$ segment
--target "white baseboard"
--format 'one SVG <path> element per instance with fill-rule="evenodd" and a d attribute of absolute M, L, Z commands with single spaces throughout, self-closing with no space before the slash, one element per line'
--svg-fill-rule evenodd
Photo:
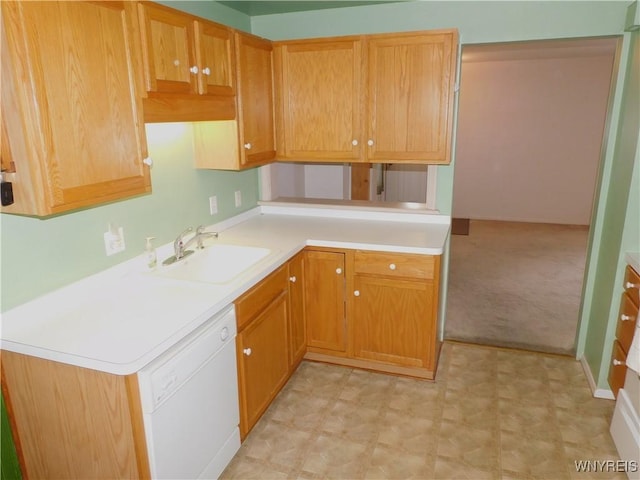
<path fill-rule="evenodd" d="M 604 399 L 615 400 L 615 397 L 613 393 L 610 389 L 606 389 L 598 388 L 590 368 L 584 356 L 580 358 L 580 362 L 583 368 L 584 373 L 587 378 L 592 393 L 595 398 L 600 398 Z"/>
<path fill-rule="evenodd" d="M 610 428 L 611 435 L 621 460 L 628 462 L 631 468 L 627 470 L 628 479 L 637 478 L 640 461 L 640 419 L 633 407 L 625 389 L 623 388 L 619 390 L 613 415 Z"/>

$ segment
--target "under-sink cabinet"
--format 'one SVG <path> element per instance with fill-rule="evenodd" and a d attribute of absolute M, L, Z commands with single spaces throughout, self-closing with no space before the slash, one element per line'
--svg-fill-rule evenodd
<path fill-rule="evenodd" d="M 440 256 L 351 250 L 319 249 L 310 246 L 306 251 L 305 264 L 305 290 L 308 351 L 304 358 L 391 373 L 430 379 L 435 377 L 439 347 L 437 331 L 437 314 L 439 287 Z"/>
<path fill-rule="evenodd" d="M 279 160 L 354 162 L 392 162 L 446 164 L 450 162 L 457 46 L 457 30 L 443 30 L 298 40 L 275 42 L 277 156 Z"/>
<path fill-rule="evenodd" d="M 243 440 L 287 381 L 291 372 L 290 365 L 288 339 L 289 302 L 288 297 L 288 272 L 286 264 L 243 295 L 235 302 L 238 330 L 236 341 L 240 408 L 240 435 Z"/>
<path fill-rule="evenodd" d="M 2 208 L 1 212 L 45 216 L 149 192 L 151 188 L 143 117 L 141 67 L 136 4 L 131 2 L 79 2 L 0 2 L 2 13 L 2 93 L 2 167 L 12 171 L 3 178 L 13 184 L 14 204 Z"/>

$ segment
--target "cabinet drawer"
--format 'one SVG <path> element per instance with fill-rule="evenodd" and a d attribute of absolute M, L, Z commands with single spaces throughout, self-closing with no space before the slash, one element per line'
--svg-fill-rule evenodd
<path fill-rule="evenodd" d="M 622 295 L 616 331 L 616 338 L 620 343 L 622 350 L 626 353 L 628 351 L 632 341 L 636 325 L 638 314 L 638 306 L 633 303 L 628 293 Z"/>
<path fill-rule="evenodd" d="M 626 356 L 617 339 L 614 343 L 610 367 L 609 369 L 608 382 L 615 396 L 617 397 L 618 390 L 623 387 L 627 368 L 625 363 L 626 359 Z"/>
<path fill-rule="evenodd" d="M 237 327 L 239 331 L 268 306 L 281 292 L 286 291 L 288 286 L 286 266 L 283 266 L 269 276 L 240 297 L 235 301 L 235 305 L 237 320 Z"/>
<path fill-rule="evenodd" d="M 626 268 L 624 284 L 625 291 L 636 306 L 640 305 L 639 301 L 640 289 L 640 275 L 628 265 Z"/>
<path fill-rule="evenodd" d="M 436 268 L 436 257 L 427 255 L 403 254 L 381 252 L 355 251 L 355 267 L 354 269 L 356 274 L 366 274 L 381 275 L 393 277 L 399 277 L 425 279 L 434 279 Z"/>

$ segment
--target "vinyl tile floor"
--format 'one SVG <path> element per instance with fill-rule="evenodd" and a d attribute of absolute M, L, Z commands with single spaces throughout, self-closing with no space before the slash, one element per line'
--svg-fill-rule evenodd
<path fill-rule="evenodd" d="M 435 382 L 413 379 L 306 361 L 302 363 L 247 438 L 221 478 L 232 479 L 554 479 L 628 478 L 609 463 L 604 472 L 585 472 L 577 472 L 576 462 L 619 460 L 609 430 L 614 401 L 593 398 L 580 363 L 568 357 L 451 342 L 444 342 Z"/>

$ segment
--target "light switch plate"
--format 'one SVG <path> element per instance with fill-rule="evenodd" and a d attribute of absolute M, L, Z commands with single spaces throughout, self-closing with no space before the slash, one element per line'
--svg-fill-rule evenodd
<path fill-rule="evenodd" d="M 213 215 L 217 214 L 218 212 L 217 196 L 214 195 L 209 197 L 209 204 L 210 214 Z"/>
<path fill-rule="evenodd" d="M 235 207 L 239 207 L 243 204 L 242 203 L 241 191 L 237 190 L 239 191 L 235 191 Z"/>

